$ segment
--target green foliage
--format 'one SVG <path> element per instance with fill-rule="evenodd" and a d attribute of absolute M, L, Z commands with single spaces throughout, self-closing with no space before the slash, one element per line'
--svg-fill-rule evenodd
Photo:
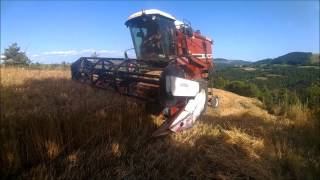
<path fill-rule="evenodd" d="M 241 95 L 251 97 L 259 97 L 260 91 L 257 87 L 257 86 L 251 83 L 247 83 L 242 81 L 232 81 L 232 82 L 227 85 L 226 85 L 225 89 L 229 91 L 234 92 Z"/>
<path fill-rule="evenodd" d="M 22 52 L 17 44 L 18 43 L 12 43 L 8 48 L 4 50 L 4 54 L 5 58 L 3 59 L 5 64 L 16 65 L 27 65 L 31 63 L 30 59 L 26 56 L 25 52 Z"/>
<path fill-rule="evenodd" d="M 312 109 L 320 112 L 320 71 L 319 66 L 275 65 L 268 64 L 270 65 L 259 66 L 253 65 L 245 67 L 233 67 L 218 69 L 211 74 L 209 85 L 213 87 L 224 89 L 245 96 L 259 98 L 270 112 L 277 114 L 285 114 L 290 106 L 303 103 Z"/>
<path fill-rule="evenodd" d="M 310 107 L 318 108 L 317 109 L 319 112 L 320 110 L 320 83 L 319 81 L 315 83 L 314 83 L 309 87 L 306 89 L 307 94 L 306 92 L 306 94 L 308 103 Z"/>
<path fill-rule="evenodd" d="M 64 70 L 70 69 L 70 64 L 66 62 L 62 61 L 61 64 L 41 64 L 37 62 L 35 63 L 29 64 L 28 69 L 46 69 L 50 70 L 61 69 L 66 69 Z"/>
<path fill-rule="evenodd" d="M 229 81 L 225 79 L 222 77 L 217 77 L 217 78 L 214 83 L 213 85 L 212 80 L 210 85 L 209 83 L 209 87 L 211 85 L 213 87 L 220 88 L 221 89 L 225 88 L 226 85 L 229 84 Z"/>

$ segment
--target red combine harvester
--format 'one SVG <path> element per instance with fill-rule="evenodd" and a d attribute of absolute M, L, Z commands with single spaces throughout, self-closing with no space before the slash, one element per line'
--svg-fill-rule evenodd
<path fill-rule="evenodd" d="M 178 132 L 184 129 L 191 127 L 193 124 L 206 109 L 211 99 L 211 104 L 217 105 L 218 102 L 216 98 L 210 99 L 207 84 L 209 71 L 213 68 L 212 47 L 213 40 L 201 35 L 200 31 L 193 31 L 189 23 L 184 23 L 175 19 L 172 15 L 155 9 L 141 11 L 133 14 L 129 17 L 125 24 L 130 30 L 136 55 L 136 59 L 129 59 L 125 50 L 125 58 L 82 57 L 71 65 L 72 79 L 84 82 L 89 82 L 97 87 L 108 89 L 113 89 L 122 94 L 137 97 L 145 100 L 159 103 L 165 118 L 161 127 L 154 132 L 152 136 L 158 136 L 167 134 L 171 132 Z"/>

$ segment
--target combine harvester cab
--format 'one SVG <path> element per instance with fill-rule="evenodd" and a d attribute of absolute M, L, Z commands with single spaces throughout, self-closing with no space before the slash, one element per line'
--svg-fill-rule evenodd
<path fill-rule="evenodd" d="M 85 82 L 89 82 L 95 86 L 108 89 L 113 89 L 123 94 L 159 103 L 163 110 L 162 113 L 166 119 L 159 129 L 154 132 L 152 136 L 158 136 L 167 134 L 171 132 L 178 132 L 184 129 L 192 127 L 193 124 L 206 109 L 209 100 L 207 82 L 208 84 L 208 73 L 213 68 L 212 49 L 212 40 L 204 36 L 198 31 L 194 32 L 190 25 L 177 20 L 170 14 L 154 9 L 140 11 L 129 16 L 125 24 L 130 30 L 136 55 L 136 59 L 129 59 L 125 51 L 125 58 L 97 58 L 83 57 L 73 63 L 71 67 L 73 79 Z"/>

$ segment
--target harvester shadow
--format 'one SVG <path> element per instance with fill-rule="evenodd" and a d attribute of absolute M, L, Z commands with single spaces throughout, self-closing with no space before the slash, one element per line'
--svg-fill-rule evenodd
<path fill-rule="evenodd" d="M 158 120 L 147 110 L 149 106 L 142 102 L 131 98 L 120 96 L 116 93 L 93 88 L 67 79 L 50 78 L 41 80 L 29 80 L 20 85 L 1 87 L 2 101 L 3 129 L 1 137 L 1 144 L 8 144 L 1 151 L 3 177 L 14 178 L 37 178 L 42 179 L 46 177 L 69 179 L 106 179 L 110 178 L 141 179 L 220 178 L 226 177 L 243 178 L 268 179 L 269 175 L 263 169 L 259 159 L 251 156 L 247 149 L 229 142 L 228 136 L 222 134 L 215 136 L 205 134 L 191 138 L 192 143 L 180 141 L 177 137 L 181 135 L 182 139 L 189 139 L 185 134 L 175 135 L 170 135 L 160 138 L 151 138 L 151 134 L 158 126 Z M 189 131 L 196 131 L 196 129 L 190 129 Z M 248 163 L 244 167 L 242 163 Z"/>

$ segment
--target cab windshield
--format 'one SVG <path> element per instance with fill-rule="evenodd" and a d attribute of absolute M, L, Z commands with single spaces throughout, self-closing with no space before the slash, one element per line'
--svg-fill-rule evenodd
<path fill-rule="evenodd" d="M 131 33 L 136 53 L 137 58 L 143 60 L 162 60 L 167 61 L 175 56 L 175 28 L 173 20 L 159 16 L 153 15 L 143 16 L 129 21 L 128 25 L 130 28 Z"/>

